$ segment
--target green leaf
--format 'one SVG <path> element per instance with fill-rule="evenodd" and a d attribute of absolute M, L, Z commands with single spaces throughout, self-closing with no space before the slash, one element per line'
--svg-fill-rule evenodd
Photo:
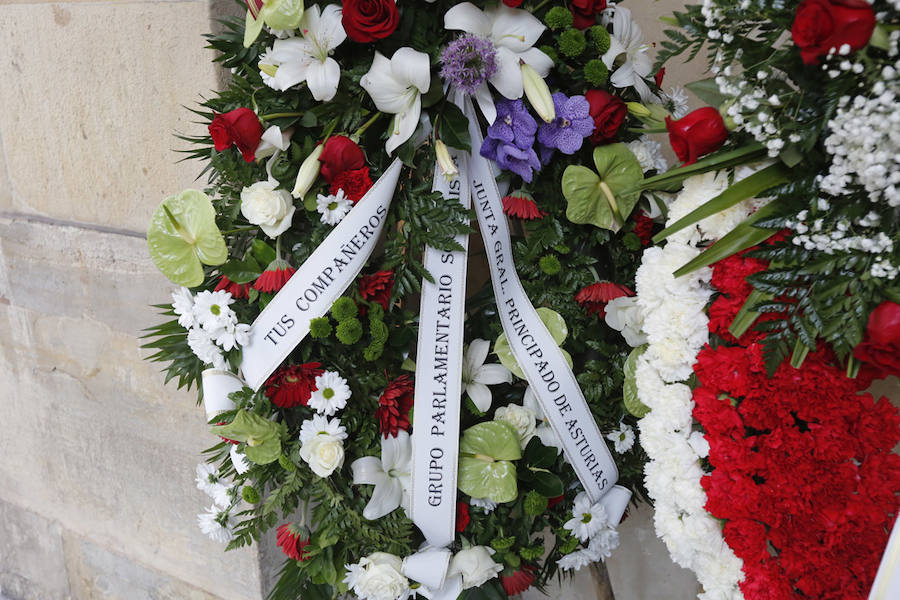
<path fill-rule="evenodd" d="M 753 310 L 753 307 L 762 302 L 770 300 L 775 296 L 756 289 L 753 289 L 745 302 L 729 327 L 729 332 L 736 338 L 741 338 L 757 319 L 759 313 Z"/>
<path fill-rule="evenodd" d="M 259 239 L 253 239 L 251 247 L 251 253 L 258 263 L 258 264 L 264 268 L 270 264 L 276 257 L 276 253 L 274 248 L 264 241 Z"/>
<path fill-rule="evenodd" d="M 551 467 L 557 459 L 558 453 L 556 448 L 548 447 L 543 445 L 538 437 L 536 436 L 530 440 L 525 449 L 523 457 L 523 461 L 530 467 L 547 468 Z"/>
<path fill-rule="evenodd" d="M 548 498 L 553 498 L 562 495 L 565 490 L 563 482 L 557 475 L 546 471 L 539 471 L 534 473 L 534 478 L 531 483 L 534 490 L 540 494 Z"/>
<path fill-rule="evenodd" d="M 157 268 L 174 283 L 188 287 L 195 287 L 203 282 L 204 276 L 202 264 L 217 266 L 227 261 L 228 250 L 223 237 L 215 222 L 216 212 L 208 196 L 199 190 L 188 189 L 175 196 L 171 196 L 162 201 L 152 217 L 148 229 L 147 238 L 150 255 Z"/>
<path fill-rule="evenodd" d="M 222 265 L 220 269 L 221 274 L 228 278 L 232 282 L 236 284 L 246 284 L 256 280 L 261 275 L 262 271 L 256 261 L 251 258 L 246 261 L 231 260 Z"/>
<path fill-rule="evenodd" d="M 689 83 L 684 86 L 704 102 L 709 105 L 716 107 L 722 105 L 728 99 L 719 92 L 719 88 L 714 79 L 714 77 Z"/>
<path fill-rule="evenodd" d="M 651 410 L 639 400 L 636 382 L 636 376 L 635 372 L 638 358 L 647 350 L 648 345 L 645 344 L 632 350 L 625 362 L 623 369 L 624 373 L 623 396 L 625 408 L 631 414 L 638 418 L 643 418 Z"/>
<path fill-rule="evenodd" d="M 562 192 L 568 203 L 566 215 L 571 222 L 579 224 L 592 224 L 601 228 L 617 231 L 621 227 L 639 199 L 639 192 L 635 186 L 643 177 L 642 171 L 636 157 L 624 144 L 617 143 L 596 148 L 592 154 L 598 173 L 579 165 L 572 165 L 566 168 L 562 180 Z"/>
<path fill-rule="evenodd" d="M 766 190 L 788 181 L 789 171 L 783 164 L 776 163 L 749 176 L 730 186 L 719 195 L 711 199 L 657 234 L 652 238 L 655 243 L 659 243 L 678 231 L 695 224 L 708 217 L 723 211 L 745 200 L 756 196 Z"/>
<path fill-rule="evenodd" d="M 448 102 L 445 106 L 440 119 L 440 125 L 439 138 L 448 146 L 467 152 L 471 152 L 471 140 L 469 134 L 469 122 L 461 110 L 454 104 Z"/>
<path fill-rule="evenodd" d="M 767 149 L 759 143 L 752 143 L 737 149 L 715 153 L 692 164 L 683 166 L 643 180 L 634 190 L 648 190 L 652 189 L 671 190 L 672 184 L 677 184 L 690 176 L 714 170 L 719 170 L 738 165 L 746 164 L 752 162 L 757 158 L 767 157 Z"/>
<path fill-rule="evenodd" d="M 247 443 L 244 452 L 248 459 L 257 464 L 263 465 L 276 461 L 281 454 L 280 426 L 258 415 L 239 410 L 231 424 L 211 427 L 212 433 L 236 441 Z"/>

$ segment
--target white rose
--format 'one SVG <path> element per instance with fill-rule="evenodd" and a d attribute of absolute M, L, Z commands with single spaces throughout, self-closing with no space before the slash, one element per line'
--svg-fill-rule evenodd
<path fill-rule="evenodd" d="M 401 573 L 402 559 L 392 554 L 381 552 L 376 552 L 360 560 L 361 569 L 357 571 L 353 589 L 357 596 L 366 600 L 396 600 L 401 597 L 405 598 L 409 591 L 409 580 Z"/>
<path fill-rule="evenodd" d="M 328 477 L 336 469 L 342 466 L 344 459 L 344 451 L 342 441 L 338 438 L 329 434 L 318 434 L 302 444 L 300 451 L 301 458 L 308 463 L 313 472 L 321 477 Z"/>
<path fill-rule="evenodd" d="M 491 558 L 495 551 L 491 548 L 483 546 L 476 546 L 460 551 L 452 557 L 448 575 L 461 574 L 463 581 L 463 589 L 467 589 L 480 586 L 497 575 L 503 569 L 502 565 L 495 562 Z"/>
<path fill-rule="evenodd" d="M 634 348 L 647 343 L 647 335 L 642 331 L 643 323 L 643 315 L 639 306 L 637 297 L 620 297 L 607 302 L 605 320 L 611 328 L 621 332 L 627 343 Z"/>
<path fill-rule="evenodd" d="M 241 213 L 251 224 L 258 225 L 270 238 L 275 238 L 290 227 L 295 208 L 292 202 L 290 194 L 285 190 L 276 190 L 277 182 L 271 181 L 261 181 L 243 189 L 241 193 Z"/>
<path fill-rule="evenodd" d="M 521 448 L 525 448 L 536 432 L 536 416 L 534 412 L 528 408 L 515 404 L 510 404 L 496 410 L 493 420 L 504 422 L 513 426 L 517 431 Z"/>

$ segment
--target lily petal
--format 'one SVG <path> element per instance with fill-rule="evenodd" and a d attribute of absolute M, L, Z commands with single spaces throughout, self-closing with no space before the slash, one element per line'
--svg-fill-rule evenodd
<path fill-rule="evenodd" d="M 560 439 L 552 429 L 552 428 L 547 425 L 540 425 L 535 430 L 535 434 L 540 440 L 543 445 L 549 447 L 553 447 L 557 449 L 557 454 L 562 453 L 562 445 Z"/>
<path fill-rule="evenodd" d="M 402 487 L 399 481 L 389 478 L 384 482 L 376 485 L 370 500 L 364 509 L 363 516 L 369 520 L 375 520 L 388 514 L 400 506 L 402 498 Z"/>
<path fill-rule="evenodd" d="M 475 91 L 473 95 L 478 106 L 488 123 L 491 124 L 496 120 L 497 115 L 496 110 L 491 93 L 486 83 L 482 83 Z"/>
<path fill-rule="evenodd" d="M 487 340 L 481 339 L 475 339 L 470 343 L 465 355 L 465 364 L 464 368 L 469 374 L 473 374 L 480 366 L 484 364 L 489 352 L 490 344 Z"/>
<path fill-rule="evenodd" d="M 482 412 L 486 412 L 490 409 L 492 401 L 492 396 L 488 387 L 482 383 L 472 382 L 466 385 L 466 391 L 469 396 L 477 408 Z"/>
<path fill-rule="evenodd" d="M 430 63 L 428 55 L 408 47 L 404 47 L 397 50 L 391 58 L 391 68 L 395 79 L 402 84 L 414 86 L 421 93 L 427 93 L 430 87 L 431 78 L 430 69 Z"/>
<path fill-rule="evenodd" d="M 497 47 L 505 47 L 517 52 L 523 52 L 532 47 L 547 27 L 541 21 L 526 10 L 512 8 L 500 3 L 494 8 L 487 10 L 486 14 L 491 22 L 491 39 Z"/>
<path fill-rule="evenodd" d="M 381 444 L 382 459 L 381 460 L 382 467 L 385 471 L 389 472 L 396 469 L 404 469 L 408 468 L 411 461 L 411 438 L 407 431 L 399 430 L 397 437 L 390 436 L 382 439 Z"/>
<path fill-rule="evenodd" d="M 531 48 L 526 51 L 519 54 L 519 58 L 530 66 L 542 77 L 546 77 L 549 73 L 555 62 L 542 51 L 536 48 Z"/>
<path fill-rule="evenodd" d="M 502 383 L 512 383 L 512 374 L 505 366 L 498 364 L 485 364 L 478 368 L 475 372 L 472 378 L 474 382 L 489 385 L 494 385 Z"/>
<path fill-rule="evenodd" d="M 500 94 L 509 99 L 517 99 L 522 97 L 524 90 L 523 82 L 519 60 L 519 56 L 510 49 L 499 46 L 496 50 L 496 56 L 497 70 L 494 75 L 490 77 L 489 81 L 497 90 Z"/>
<path fill-rule="evenodd" d="M 491 31 L 490 22 L 483 11 L 467 1 L 454 6 L 445 13 L 444 20 L 444 25 L 447 30 L 459 30 L 485 37 L 489 37 Z"/>
<path fill-rule="evenodd" d="M 372 456 L 367 456 L 356 460 L 351 465 L 351 469 L 353 476 L 352 480 L 354 484 L 359 484 L 378 485 L 386 481 L 388 477 L 384 472 L 380 458 Z"/>
<path fill-rule="evenodd" d="M 545 421 L 545 415 L 536 395 L 529 384 L 526 390 L 523 399 L 523 407 L 530 409 L 535 415 L 537 421 Z"/>
<path fill-rule="evenodd" d="M 407 91 L 407 85 L 400 82 L 394 77 L 391 66 L 391 61 L 376 51 L 370 70 L 362 77 L 360 84 L 367 92 L 379 110 L 391 114 L 396 114 L 404 110 L 408 102 Z"/>
<path fill-rule="evenodd" d="M 310 64 L 307 69 L 306 78 L 307 84 L 314 99 L 321 102 L 327 102 L 333 99 L 336 93 L 340 79 L 340 68 L 337 62 L 332 58 L 328 57 L 324 62 L 315 61 Z"/>
<path fill-rule="evenodd" d="M 345 41 L 346 37 L 346 33 L 342 24 L 342 10 L 341 5 L 335 4 L 328 4 L 322 11 L 316 36 L 322 46 L 328 49 L 329 51 L 335 48 Z"/>
<path fill-rule="evenodd" d="M 408 109 L 395 115 L 391 132 L 386 142 L 385 147 L 388 154 L 408 140 L 413 134 L 419 123 L 419 119 L 421 110 L 421 102 L 418 92 L 413 97 L 407 100 L 408 104 Z"/>

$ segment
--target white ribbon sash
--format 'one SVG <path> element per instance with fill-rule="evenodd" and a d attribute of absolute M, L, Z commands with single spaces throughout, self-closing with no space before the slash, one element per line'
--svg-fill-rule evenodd
<path fill-rule="evenodd" d="M 308 333 L 310 321 L 326 314 L 335 301 L 354 280 L 368 260 L 382 231 L 401 169 L 401 162 L 397 158 L 356 205 L 332 231 L 265 308 L 251 326 L 249 343 L 243 346 L 241 369 L 244 379 L 251 388 L 257 391 L 271 374 Z"/>
<path fill-rule="evenodd" d="M 573 373 L 559 348 L 528 299 L 516 272 L 508 224 L 503 210 L 501 197 L 488 160 L 475 151 L 470 160 L 471 193 L 488 259 L 494 293 L 503 328 L 514 356 L 535 393 L 551 426 L 561 441 L 567 458 L 592 501 L 597 502 L 616 483 L 618 471 Z M 483 137 L 471 106 L 468 102 L 466 111 L 473 150 L 481 147 Z"/>
<path fill-rule="evenodd" d="M 426 247 L 423 264 L 434 279 L 434 283 L 424 280 L 422 285 L 416 370 L 412 444 L 413 466 L 411 481 L 411 517 L 432 547 L 441 548 L 453 542 L 455 534 L 457 463 L 458 454 L 463 350 L 463 332 L 468 235 L 459 235 L 455 238 L 464 251 L 448 252 Z M 436 164 L 432 190 L 441 192 L 446 200 L 458 202 L 468 209 L 470 205 L 469 187 L 465 175 L 466 153 L 451 150 L 451 155 L 461 174 L 448 182 Z"/>

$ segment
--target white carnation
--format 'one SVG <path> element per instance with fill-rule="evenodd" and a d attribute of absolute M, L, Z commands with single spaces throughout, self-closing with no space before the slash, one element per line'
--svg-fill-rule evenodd
<path fill-rule="evenodd" d="M 396 600 L 405 598 L 410 594 L 409 581 L 402 573 L 402 559 L 392 554 L 381 552 L 376 552 L 363 558 L 356 564 L 344 565 L 347 570 L 344 581 L 361 600 Z"/>

